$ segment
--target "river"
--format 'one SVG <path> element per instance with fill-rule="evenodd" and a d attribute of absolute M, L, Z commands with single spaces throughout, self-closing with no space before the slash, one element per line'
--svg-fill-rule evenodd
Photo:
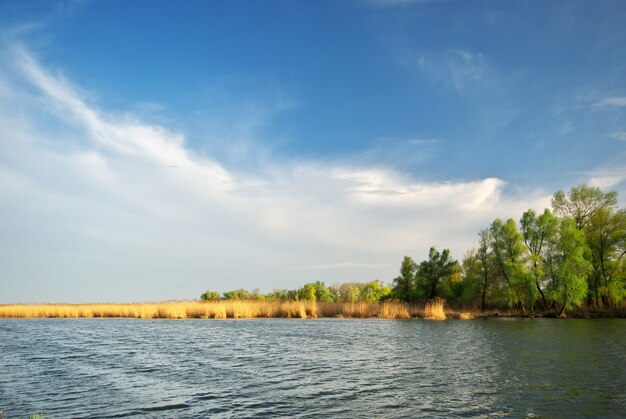
<path fill-rule="evenodd" d="M 48 417 L 228 417 L 406 417 L 461 416 L 622 417 L 626 409 L 626 321 L 617 319 L 504 319 L 461 321 L 313 319 L 222 320 L 44 319 L 0 319 L 0 406 L 6 418 L 25 417 L 30 413 L 43 413 Z"/>

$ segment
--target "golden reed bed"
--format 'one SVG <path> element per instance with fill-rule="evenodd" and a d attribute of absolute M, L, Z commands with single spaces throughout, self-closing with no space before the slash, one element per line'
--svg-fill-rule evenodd
<path fill-rule="evenodd" d="M 445 319 L 446 315 L 443 308 L 443 301 L 427 304 L 423 307 L 397 302 L 373 303 L 326 303 L 310 301 L 231 301 L 201 302 L 196 301 L 122 304 L 72 304 L 0 305 L 0 318 L 78 318 L 111 317 L 154 319 L 185 319 L 189 318 L 206 319 L 279 318 L 308 318 L 331 317 L 406 319 L 410 318 Z M 449 312 L 447 317 L 460 318 L 471 318 L 470 314 Z"/>

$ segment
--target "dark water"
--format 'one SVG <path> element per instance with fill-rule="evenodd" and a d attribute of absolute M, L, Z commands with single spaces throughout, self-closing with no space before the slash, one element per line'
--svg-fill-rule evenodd
<path fill-rule="evenodd" d="M 626 320 L 486 320 L 441 322 L 377 320 L 263 320 L 203 321 L 100 319 L 66 320 L 58 319 L 0 320 L 0 406 L 6 418 L 23 417 L 32 412 L 43 412 L 49 417 L 241 417 L 258 416 L 325 417 L 516 416 L 569 417 L 593 416 L 622 417 L 626 414 Z"/>

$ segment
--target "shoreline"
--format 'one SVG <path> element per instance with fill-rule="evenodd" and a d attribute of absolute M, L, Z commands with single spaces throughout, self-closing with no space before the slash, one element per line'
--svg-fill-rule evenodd
<path fill-rule="evenodd" d="M 511 318 L 531 319 L 536 318 L 559 318 L 555 312 L 518 313 L 496 310 L 481 311 L 443 307 L 443 303 L 435 304 L 427 303 L 423 305 L 391 301 L 380 303 L 332 303 L 309 301 L 226 300 L 211 302 L 189 301 L 145 303 L 104 303 L 82 304 L 0 304 L 0 319 L 33 318 L 127 318 L 150 319 L 244 319 L 292 318 L 297 319 L 322 318 L 344 318 L 419 319 L 434 320 L 457 319 L 461 320 Z M 574 319 L 581 318 L 626 318 L 626 309 L 620 308 L 597 311 L 586 311 L 578 310 L 567 314 L 566 318 Z"/>

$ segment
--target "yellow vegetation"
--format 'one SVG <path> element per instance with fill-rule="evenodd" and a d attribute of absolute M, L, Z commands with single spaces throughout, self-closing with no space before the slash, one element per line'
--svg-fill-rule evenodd
<path fill-rule="evenodd" d="M 424 318 L 431 320 L 446 320 L 446 315 L 444 311 L 444 306 L 445 300 L 438 298 L 436 298 L 426 303 L 424 310 Z"/>
<path fill-rule="evenodd" d="M 467 312 L 462 312 L 460 313 L 459 314 L 459 319 L 464 320 L 470 320 L 474 318 L 472 314 L 473 313 Z"/>
<path fill-rule="evenodd" d="M 150 319 L 156 318 L 171 319 L 184 319 L 189 318 L 210 319 L 279 318 L 308 318 L 329 317 L 407 319 L 418 317 L 429 319 L 446 319 L 443 308 L 444 300 L 438 300 L 427 303 L 423 310 L 417 306 L 395 301 L 380 303 L 328 303 L 308 301 L 230 300 L 205 302 L 192 301 L 122 304 L 70 304 L 0 305 L 0 318 L 81 318 L 104 317 L 120 317 Z M 459 318 L 466 319 L 472 317 L 470 313 L 460 313 Z"/>

